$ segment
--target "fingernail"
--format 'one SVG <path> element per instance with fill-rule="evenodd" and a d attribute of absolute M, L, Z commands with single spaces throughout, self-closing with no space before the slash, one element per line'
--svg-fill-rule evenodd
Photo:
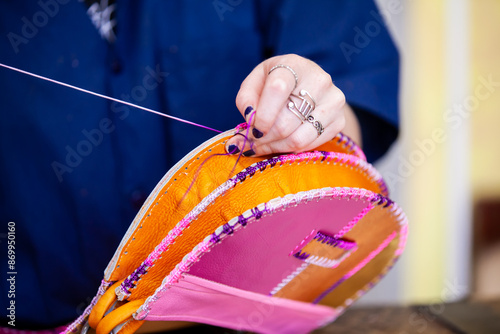
<path fill-rule="evenodd" d="M 228 153 L 231 154 L 236 154 L 240 152 L 240 150 L 237 145 L 233 144 L 229 145 L 228 149 Z"/>
<path fill-rule="evenodd" d="M 254 137 L 258 139 L 259 138 L 261 138 L 264 134 L 262 132 L 255 128 L 253 128 L 252 132 Z"/>
<path fill-rule="evenodd" d="M 251 157 L 249 156 L 255 155 L 255 151 L 252 149 L 250 149 L 242 153 L 243 155 L 243 156 L 247 157 Z"/>
<path fill-rule="evenodd" d="M 246 119 L 248 115 L 254 111 L 254 108 L 252 106 L 248 106 L 245 110 L 244 115 L 245 119 Z"/>

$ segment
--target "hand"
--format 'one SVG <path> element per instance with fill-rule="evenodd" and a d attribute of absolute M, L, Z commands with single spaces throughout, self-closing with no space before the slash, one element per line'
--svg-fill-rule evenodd
<path fill-rule="evenodd" d="M 241 152 L 246 156 L 258 156 L 276 153 L 293 152 L 300 152 L 314 149 L 332 138 L 346 126 L 346 115 L 349 121 L 356 120 L 352 111 L 346 103 L 344 95 L 333 83 L 330 75 L 313 62 L 297 55 L 290 54 L 271 58 L 259 64 L 247 77 L 242 84 L 236 98 L 236 105 L 247 122 L 251 122 L 248 139 L 244 148 L 245 138 L 237 135 L 228 140 L 226 147 L 227 152 L 234 154 Z M 318 131 L 311 122 L 303 121 L 288 108 L 290 94 L 299 96 L 302 89 L 306 90 L 314 100 L 315 108 L 311 114 L 315 120 L 319 121 L 324 129 L 323 133 L 318 136 Z M 299 108 L 301 101 L 299 97 L 291 97 Z M 278 67 L 269 73 L 273 67 L 281 64 L 288 67 Z M 359 137 L 359 129 L 355 123 L 356 136 Z M 306 100 L 311 103 L 311 99 L 305 94 Z"/>

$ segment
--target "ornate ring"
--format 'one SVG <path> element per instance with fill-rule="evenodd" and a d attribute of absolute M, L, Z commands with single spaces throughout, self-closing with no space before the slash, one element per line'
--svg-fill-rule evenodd
<path fill-rule="evenodd" d="M 315 128 L 319 137 L 324 132 L 324 128 L 320 121 L 316 120 L 313 115 L 311 115 L 315 108 L 316 104 L 314 99 L 306 90 L 302 89 L 298 96 L 292 93 L 289 98 L 289 102 L 287 106 L 289 110 L 293 112 L 302 122 L 306 121 L 312 124 Z M 292 97 L 296 100 L 298 99 L 298 101 L 294 101 Z"/>
<path fill-rule="evenodd" d="M 289 102 L 287 105 L 288 109 L 294 113 L 302 122 L 306 121 L 307 119 L 315 108 L 316 103 L 312 97 L 306 90 L 302 89 L 299 94 L 300 95 L 291 94 L 289 98 Z M 295 101 L 291 98 L 294 97 Z"/>
<path fill-rule="evenodd" d="M 316 120 L 313 115 L 310 115 L 305 119 L 314 126 L 317 132 L 318 137 L 324 132 L 324 128 L 320 121 Z"/>
<path fill-rule="evenodd" d="M 272 67 L 268 73 L 268 75 L 273 71 L 278 68 L 284 68 L 288 70 L 293 74 L 295 81 L 295 85 L 293 90 L 297 87 L 298 81 L 298 76 L 294 70 L 289 66 L 281 64 L 275 65 L 277 66 Z"/>

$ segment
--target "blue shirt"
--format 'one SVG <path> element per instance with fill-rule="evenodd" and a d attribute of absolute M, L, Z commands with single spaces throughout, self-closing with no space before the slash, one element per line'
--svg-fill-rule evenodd
<path fill-rule="evenodd" d="M 84 88 L 135 103 L 217 129 L 227 130 L 244 121 L 233 103 L 240 84 L 255 66 L 268 56 L 295 53 L 315 61 L 328 72 L 356 111 L 362 125 L 365 149 L 370 160 L 374 160 L 385 152 L 397 135 L 398 55 L 372 1 L 290 1 L 193 1 L 117 0 L 117 37 L 113 45 L 102 39 L 87 15 L 83 2 L 69 0 L 3 1 L 0 13 L 0 62 Z M 0 232 L 1 312 L 5 313 L 11 299 L 5 298 L 10 286 L 5 276 L 9 270 L 6 259 L 7 249 L 7 221 L 15 222 L 15 284 L 16 328 L 38 328 L 59 326 L 76 318 L 95 294 L 106 265 L 145 198 L 168 169 L 189 151 L 212 136 L 213 132 L 167 119 L 0 68 L 0 176 L 0 214 L 2 225 Z"/>

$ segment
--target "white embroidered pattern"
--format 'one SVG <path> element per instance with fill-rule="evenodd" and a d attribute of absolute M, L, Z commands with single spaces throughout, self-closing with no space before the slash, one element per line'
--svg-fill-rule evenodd
<path fill-rule="evenodd" d="M 93 4 L 88 8 L 87 13 L 95 27 L 97 28 L 102 38 L 106 39 L 108 42 L 112 43 L 116 38 L 114 29 L 116 25 L 116 19 L 112 19 L 111 17 L 114 12 L 116 8 L 116 4 L 109 4 L 108 0 L 102 0 Z"/>

